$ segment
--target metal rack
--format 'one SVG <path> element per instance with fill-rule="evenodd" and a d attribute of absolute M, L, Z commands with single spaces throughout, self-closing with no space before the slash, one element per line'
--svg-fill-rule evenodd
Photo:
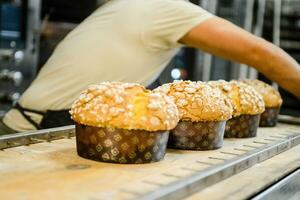
<path fill-rule="evenodd" d="M 75 131 L 74 126 L 68 126 L 64 127 L 50 129 L 47 129 L 39 131 L 30 132 L 24 133 L 19 133 L 11 135 L 6 135 L 0 136 L 0 150 L 7 149 L 5 148 L 10 148 L 25 145 L 29 145 L 37 143 L 45 142 L 49 142 L 60 139 L 66 138 L 70 138 L 75 136 Z"/>
<path fill-rule="evenodd" d="M 96 191 L 97 199 L 181 199 L 234 175 L 256 164 L 264 161 L 268 159 L 300 144 L 300 130 L 299 126 L 279 124 L 277 128 L 259 128 L 258 137 L 245 139 L 225 139 L 224 147 L 218 150 L 212 151 L 190 151 L 168 150 L 164 161 L 153 164 L 145 165 L 118 165 L 95 162 L 83 159 L 76 155 L 74 135 L 74 127 L 70 126 L 22 134 L 9 135 L 0 137 L 0 157 L 1 163 L 6 163 L 8 171 L 0 165 L 0 175 L 9 177 L 11 178 L 3 180 L 0 184 L 0 192 L 3 197 L 14 197 L 8 195 L 17 195 L 25 191 L 31 195 L 38 194 L 43 196 L 42 191 L 36 191 L 36 185 L 42 180 L 45 187 L 50 184 L 47 191 L 51 190 L 53 195 L 57 195 L 66 194 L 70 197 L 75 197 L 74 188 L 79 193 L 82 188 L 91 188 L 91 192 L 87 191 L 82 191 L 86 197 L 94 197 Z M 25 173 L 21 181 L 28 183 L 27 179 L 30 178 L 30 185 L 24 185 L 20 188 L 15 188 L 9 189 L 8 185 L 13 186 L 14 182 L 18 183 L 19 178 L 22 177 L 22 173 Z M 71 172 L 81 180 L 80 185 L 76 185 L 72 180 L 61 178 L 66 174 L 69 178 Z M 58 183 L 62 182 L 66 187 L 57 189 L 53 181 Z M 107 183 L 105 187 L 95 187 L 98 185 L 97 180 Z M 29 169 L 35 173 L 33 177 L 25 175 Z M 27 169 L 19 168 L 21 162 Z M 80 176 L 87 177 L 92 177 L 92 179 L 87 178 L 80 178 Z M 29 199 L 35 199 L 33 195 Z M 96 174 L 95 169 L 99 169 Z M 72 191 L 67 189 L 72 187 Z M 83 170 L 78 173 L 77 170 Z M 51 172 L 51 176 L 47 175 Z"/>
<path fill-rule="evenodd" d="M 162 187 L 158 190 L 154 192 L 150 192 L 137 197 L 136 199 L 148 200 L 153 199 L 180 199 L 207 187 L 208 187 L 233 175 L 245 170 L 250 167 L 258 163 L 268 159 L 289 149 L 299 144 L 300 144 L 300 135 L 289 136 L 282 141 L 269 145 L 267 143 L 259 142 L 253 142 L 255 143 L 266 144 L 260 148 L 250 145 L 244 145 L 244 147 L 252 148 L 253 149 L 242 155 L 237 156 L 229 160 L 224 159 L 216 157 L 208 157 L 211 159 L 224 160 L 224 162 L 220 164 L 216 165 L 212 165 L 208 162 L 200 162 L 198 163 L 212 166 L 205 170 L 203 171 L 191 168 L 186 167 L 185 170 L 190 170 L 196 173 L 192 176 L 181 179 L 179 182 Z M 229 152 L 223 152 L 223 154 L 232 154 Z M 238 149 L 241 151 L 246 151 L 243 149 Z M 285 138 L 279 136 L 277 138 Z"/>

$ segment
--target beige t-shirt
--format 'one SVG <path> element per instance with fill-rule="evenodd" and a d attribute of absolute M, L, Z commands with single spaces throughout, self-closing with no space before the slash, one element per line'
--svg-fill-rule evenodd
<path fill-rule="evenodd" d="M 144 85 L 148 85 L 156 79 L 172 58 L 177 53 L 180 46 L 178 40 L 191 30 L 191 29 L 212 16 L 212 15 L 198 6 L 186 1 L 180 0 L 112 0 L 99 8 L 70 33 L 66 37 L 57 47 L 51 57 L 43 67 L 34 81 L 22 96 L 19 102 L 23 107 L 42 111 L 49 110 L 69 109 L 72 103 L 88 85 L 106 81 L 138 82 Z M 18 131 L 23 131 L 35 129 L 17 110 L 11 109 L 6 115 L 3 121 L 8 126 Z M 41 116 L 28 113 L 35 121 L 40 122 Z"/>

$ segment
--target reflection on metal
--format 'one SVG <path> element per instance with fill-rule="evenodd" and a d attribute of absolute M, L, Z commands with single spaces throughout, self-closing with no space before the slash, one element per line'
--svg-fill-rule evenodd
<path fill-rule="evenodd" d="M 258 195 L 251 199 L 254 200 L 283 200 L 281 199 L 288 200 L 293 200 L 300 199 L 300 169 L 293 173 L 283 179 L 277 183 Z"/>
<path fill-rule="evenodd" d="M 295 117 L 287 115 L 279 115 L 278 118 L 279 121 L 283 123 L 291 124 L 295 124 L 300 125 L 300 117 Z"/>

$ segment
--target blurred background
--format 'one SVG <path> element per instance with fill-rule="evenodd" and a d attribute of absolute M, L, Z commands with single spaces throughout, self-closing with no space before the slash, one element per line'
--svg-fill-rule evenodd
<path fill-rule="evenodd" d="M 97 8 L 103 4 L 104 0 L 0 0 L 0 114 L 9 109 L 18 99 L 22 93 L 29 85 L 47 60 L 58 43 L 73 29 L 83 20 Z M 245 29 L 274 43 L 282 48 L 300 62 L 300 0 L 192 0 L 192 2 L 201 6 L 205 9 L 216 15 L 227 19 Z M 231 62 L 218 58 L 197 50 L 188 48 L 183 48 L 180 52 L 172 61 L 159 79 L 161 83 L 169 82 L 178 79 L 202 80 L 204 81 L 222 79 L 229 80 L 243 78 L 257 78 L 272 84 L 276 87 L 278 86 L 268 80 L 263 76 L 247 66 Z M 281 113 L 300 117 L 300 102 L 290 94 L 280 88 L 279 89 L 285 101 Z"/>

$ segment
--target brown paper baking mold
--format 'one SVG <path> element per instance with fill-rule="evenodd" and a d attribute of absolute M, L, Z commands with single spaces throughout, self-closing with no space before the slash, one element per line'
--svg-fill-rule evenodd
<path fill-rule="evenodd" d="M 276 107 L 278 108 L 266 108 L 264 112 L 261 115 L 260 122 L 259 126 L 262 127 L 275 127 L 277 123 L 278 119 L 278 115 L 280 110 L 280 108 Z"/>
<path fill-rule="evenodd" d="M 76 125 L 76 138 L 77 152 L 79 156 L 89 159 L 98 161 L 114 163 L 131 164 L 136 164 L 156 162 L 162 160 L 165 154 L 169 133 L 168 131 L 151 132 L 140 130 L 130 130 L 110 128 L 93 127 L 77 124 Z"/>
<path fill-rule="evenodd" d="M 228 138 L 243 138 L 256 137 L 260 119 L 260 115 L 240 115 L 242 116 L 235 117 L 227 121 L 225 131 L 225 137 Z"/>
<path fill-rule="evenodd" d="M 226 121 L 214 122 L 200 122 L 180 121 L 176 127 L 170 133 L 168 145 L 169 148 L 189 150 L 211 150 L 221 148 L 223 144 L 224 133 Z"/>

